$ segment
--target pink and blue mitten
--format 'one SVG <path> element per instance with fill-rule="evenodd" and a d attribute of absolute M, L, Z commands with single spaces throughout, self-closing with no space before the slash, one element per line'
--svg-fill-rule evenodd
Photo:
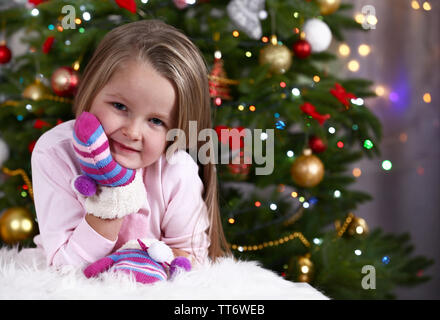
<path fill-rule="evenodd" d="M 141 249 L 131 248 L 121 249 L 112 254 L 105 257 L 93 263 L 83 270 L 84 273 L 87 278 L 94 277 L 105 271 L 122 272 L 132 274 L 137 282 L 147 284 L 154 283 L 158 281 L 166 280 L 174 275 L 177 270 L 182 270 L 189 271 L 191 268 L 191 264 L 187 258 L 183 257 L 177 257 L 169 265 L 166 261 L 167 257 L 169 258 L 172 253 L 171 249 L 162 242 L 155 242 L 148 249 L 142 241 L 138 239 Z"/>
<path fill-rule="evenodd" d="M 73 186 L 78 192 L 87 197 L 93 196 L 96 192 L 97 184 L 108 187 L 119 187 L 128 185 L 135 179 L 136 171 L 121 166 L 112 158 L 108 139 L 99 120 L 91 113 L 87 112 L 83 112 L 75 121 L 73 136 L 73 147 L 79 160 L 81 170 L 84 174 L 77 177 L 73 182 Z"/>

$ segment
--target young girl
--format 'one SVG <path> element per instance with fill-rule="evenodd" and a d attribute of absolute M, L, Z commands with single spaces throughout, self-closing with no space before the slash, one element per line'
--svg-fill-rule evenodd
<path fill-rule="evenodd" d="M 143 20 L 123 25 L 110 31 L 102 40 L 84 71 L 73 106 L 77 117 L 84 111 L 88 111 L 98 118 L 108 139 L 112 157 L 120 165 L 137 171 L 131 190 L 142 188 L 147 197 L 140 207 L 110 219 L 105 219 L 91 211 L 99 211 L 100 192 L 95 196 L 95 206 L 87 206 L 87 199 L 72 191 L 71 180 L 82 173 L 72 145 L 72 135 L 75 119 L 61 124 L 42 135 L 35 146 L 32 156 L 32 173 L 36 210 L 40 232 L 33 241 L 45 250 L 48 264 L 56 266 L 71 265 L 82 266 L 93 262 L 113 252 L 130 240 L 141 238 L 148 238 L 161 240 L 171 247 L 175 256 L 182 255 L 201 263 L 229 253 L 222 229 L 217 194 L 217 180 L 215 164 L 198 165 L 188 152 L 175 146 L 188 146 L 189 121 L 197 121 L 198 130 L 211 127 L 210 101 L 206 65 L 197 47 L 184 35 L 176 29 L 158 20 Z M 177 136 L 178 143 L 167 142 L 166 135 L 171 128 L 180 128 L 187 136 Z M 169 162 L 166 157 L 167 147 L 175 147 Z M 120 193 L 119 197 L 124 197 L 124 187 L 120 187 Z M 197 152 L 202 143 L 196 145 Z"/>

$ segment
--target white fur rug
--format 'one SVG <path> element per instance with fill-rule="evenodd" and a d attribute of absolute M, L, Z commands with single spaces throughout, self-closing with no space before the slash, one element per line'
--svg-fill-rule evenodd
<path fill-rule="evenodd" d="M 59 270 L 46 266 L 43 254 L 40 249 L 27 249 L 23 250 L 0 248 L 0 299 L 59 299 L 92 300 L 96 299 L 189 300 L 287 300 L 327 299 L 327 297 L 306 283 L 293 283 L 282 278 L 272 271 L 262 268 L 257 261 L 235 261 L 231 258 L 226 258 L 214 264 L 202 267 L 196 268 L 189 272 L 177 275 L 173 280 L 159 282 L 152 285 L 146 285 L 134 282 L 129 276 L 115 273 L 103 273 L 99 278 L 87 279 L 80 269 L 66 268 Z"/>

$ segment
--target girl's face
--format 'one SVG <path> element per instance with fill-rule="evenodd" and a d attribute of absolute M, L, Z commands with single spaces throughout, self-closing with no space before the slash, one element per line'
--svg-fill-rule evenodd
<path fill-rule="evenodd" d="M 99 119 L 108 138 L 111 152 L 113 157 L 120 165 L 132 169 L 138 169 L 151 165 L 164 153 L 167 144 L 166 134 L 169 129 L 173 128 L 175 119 L 173 117 L 176 111 L 176 92 L 172 82 L 158 73 L 148 64 L 142 64 L 134 61 L 130 61 L 122 67 L 117 70 L 109 81 L 97 95 L 92 104 L 90 111 Z"/>

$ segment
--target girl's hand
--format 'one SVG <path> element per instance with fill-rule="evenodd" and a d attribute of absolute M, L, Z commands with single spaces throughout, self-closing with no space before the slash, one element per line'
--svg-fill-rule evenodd
<path fill-rule="evenodd" d="M 183 256 L 187 258 L 191 255 L 185 251 L 184 251 L 180 249 L 178 249 L 172 248 L 172 252 L 173 250 L 174 257 Z"/>
<path fill-rule="evenodd" d="M 140 209 L 147 201 L 145 186 L 140 172 L 136 172 L 135 179 L 128 185 L 120 187 L 109 187 L 99 186 L 97 192 L 94 196 L 86 198 L 85 205 L 86 212 L 102 219 L 110 219 L 121 218 L 129 214 L 138 212 Z"/>
<path fill-rule="evenodd" d="M 145 187 L 143 183 L 143 179 L 139 170 L 125 168 L 120 165 L 114 160 L 110 151 L 108 139 L 102 126 L 96 116 L 88 112 L 84 112 L 76 119 L 74 127 L 72 143 L 82 171 L 87 179 L 78 179 L 85 176 L 81 176 L 75 179 L 72 184 L 80 193 L 88 197 L 85 202 L 85 206 L 87 213 L 103 219 L 112 219 L 121 218 L 129 214 L 137 212 L 147 202 Z M 97 183 L 96 192 L 95 194 L 95 188 L 86 187 L 82 188 L 81 181 L 86 182 Z"/>

